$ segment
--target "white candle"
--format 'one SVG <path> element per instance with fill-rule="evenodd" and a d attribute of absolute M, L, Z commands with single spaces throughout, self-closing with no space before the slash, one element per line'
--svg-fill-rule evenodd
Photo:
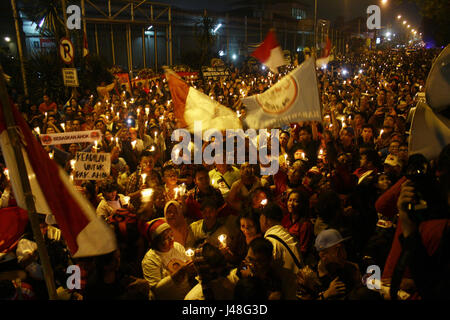
<path fill-rule="evenodd" d="M 6 167 L 4 170 L 5 177 L 6 175 L 7 180 L 10 180 L 9 173 L 9 171 Z"/>
<path fill-rule="evenodd" d="M 144 173 L 142 175 L 141 173 L 142 180 L 142 184 L 145 184 L 147 175 L 148 174 Z"/>
<path fill-rule="evenodd" d="M 70 163 L 72 170 L 76 170 L 75 169 L 76 160 L 75 159 L 71 159 L 73 160 L 70 160 Z"/>
<path fill-rule="evenodd" d="M 225 234 L 221 234 L 219 237 L 218 235 L 218 239 L 222 245 L 226 245 L 226 241 L 227 237 Z"/>
<path fill-rule="evenodd" d="M 190 248 L 185 251 L 186 256 L 191 257 L 193 257 L 195 253 L 194 250 L 193 250 Z"/>
<path fill-rule="evenodd" d="M 145 108 L 145 113 L 148 117 L 150 109 L 150 108 L 146 107 L 148 108 Z"/>
<path fill-rule="evenodd" d="M 63 131 L 65 131 L 65 124 L 63 123 L 61 123 L 61 128 L 62 126 Z"/>
<path fill-rule="evenodd" d="M 115 138 L 116 145 L 118 145 L 118 137 Z"/>
<path fill-rule="evenodd" d="M 135 149 L 136 144 L 136 140 L 134 140 L 130 143 L 132 144 L 132 148 Z"/>

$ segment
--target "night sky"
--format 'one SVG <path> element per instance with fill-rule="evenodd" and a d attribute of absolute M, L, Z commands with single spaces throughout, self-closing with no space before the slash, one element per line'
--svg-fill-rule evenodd
<path fill-rule="evenodd" d="M 381 8 L 381 19 L 382 25 L 391 24 L 395 27 L 396 21 L 395 17 L 399 14 L 405 17 L 413 26 L 418 27 L 420 23 L 421 19 L 418 9 L 415 4 L 405 1 L 399 6 L 395 4 L 395 0 L 390 0 L 386 6 L 381 6 L 381 0 L 318 0 L 318 18 L 327 19 L 333 21 L 339 16 L 343 16 L 345 20 L 350 20 L 359 16 L 366 16 L 367 7 L 372 4 L 378 4 Z M 226 11 L 235 0 L 163 0 L 162 2 L 169 3 L 180 8 L 197 11 L 205 9 L 217 12 Z M 314 6 L 314 0 L 303 0 L 303 3 L 310 4 L 312 13 Z"/>

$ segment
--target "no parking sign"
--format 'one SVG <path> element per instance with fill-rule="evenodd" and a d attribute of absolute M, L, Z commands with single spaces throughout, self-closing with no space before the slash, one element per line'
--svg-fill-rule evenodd
<path fill-rule="evenodd" d="M 63 62 L 67 64 L 71 64 L 73 62 L 74 58 L 74 48 L 72 43 L 70 39 L 64 37 L 60 39 L 59 49 L 59 53 L 61 58 Z"/>

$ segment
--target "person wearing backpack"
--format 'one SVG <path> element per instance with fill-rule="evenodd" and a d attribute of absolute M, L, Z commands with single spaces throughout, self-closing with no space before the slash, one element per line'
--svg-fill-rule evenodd
<path fill-rule="evenodd" d="M 283 213 L 281 208 L 276 203 L 269 203 L 261 209 L 260 222 L 260 226 L 265 238 L 271 242 L 273 246 L 274 265 L 279 268 L 286 270 L 286 276 L 282 280 L 282 286 L 287 289 L 285 299 L 290 300 L 296 299 L 296 286 L 291 284 L 296 284 L 296 275 L 303 266 L 303 262 L 301 256 L 300 247 L 298 242 L 281 224 Z"/>

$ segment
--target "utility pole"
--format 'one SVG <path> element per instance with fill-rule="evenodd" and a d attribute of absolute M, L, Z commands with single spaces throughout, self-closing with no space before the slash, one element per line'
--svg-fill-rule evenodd
<path fill-rule="evenodd" d="M 22 44 L 20 34 L 20 30 L 18 16 L 16 4 L 16 0 L 11 0 L 11 3 L 15 25 L 16 37 L 19 56 L 20 61 L 21 71 L 25 96 L 28 96 L 28 88 L 27 84 L 25 68 L 24 64 L 24 60 Z"/>

